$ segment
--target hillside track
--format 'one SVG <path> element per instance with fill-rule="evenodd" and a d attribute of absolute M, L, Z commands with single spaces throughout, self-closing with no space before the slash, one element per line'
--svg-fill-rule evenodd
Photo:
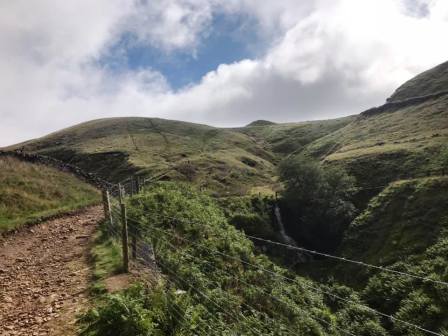
<path fill-rule="evenodd" d="M 22 335 L 26 336 L 63 335 L 74 335 L 76 328 L 75 323 L 76 315 L 88 307 L 87 291 L 91 277 L 91 270 L 89 266 L 89 256 L 93 233 L 96 229 L 99 221 L 103 219 L 103 212 L 101 207 L 95 206 L 74 214 L 48 221 L 21 231 L 0 241 L 0 336 Z"/>

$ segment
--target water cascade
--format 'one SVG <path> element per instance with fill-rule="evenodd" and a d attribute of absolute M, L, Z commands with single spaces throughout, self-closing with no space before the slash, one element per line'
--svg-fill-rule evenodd
<path fill-rule="evenodd" d="M 294 239 L 286 233 L 283 221 L 282 222 L 281 214 L 279 206 L 275 203 L 274 212 L 279 229 L 279 233 L 281 237 L 283 243 L 288 245 L 297 247 L 298 245 Z M 313 260 L 312 256 L 306 253 L 298 251 L 296 251 L 295 256 L 295 261 L 290 265 L 294 264 L 305 263 Z"/>
<path fill-rule="evenodd" d="M 274 213 L 276 218 L 277 223 L 279 227 L 279 232 L 281 237 L 283 241 L 283 243 L 294 246 L 297 246 L 297 244 L 294 239 L 287 234 L 285 230 L 284 224 L 281 217 L 281 214 L 279 206 L 276 204 L 274 209 Z"/>

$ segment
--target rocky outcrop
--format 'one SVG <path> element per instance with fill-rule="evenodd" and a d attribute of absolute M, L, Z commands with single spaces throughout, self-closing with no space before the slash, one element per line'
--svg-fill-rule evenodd
<path fill-rule="evenodd" d="M 443 96 L 448 96 L 448 91 L 443 91 L 438 93 L 422 96 L 414 97 L 406 99 L 399 101 L 391 101 L 381 106 L 372 108 L 365 111 L 360 114 L 361 117 L 367 117 L 385 112 L 391 112 L 410 106 L 422 103 L 431 100 L 439 98 Z"/>

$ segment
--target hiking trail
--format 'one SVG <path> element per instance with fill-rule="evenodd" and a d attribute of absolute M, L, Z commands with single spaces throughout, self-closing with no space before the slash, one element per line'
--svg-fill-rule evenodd
<path fill-rule="evenodd" d="M 76 330 L 75 320 L 77 315 L 88 308 L 88 290 L 91 279 L 91 266 L 89 262 L 90 249 L 94 232 L 103 217 L 102 207 L 94 206 L 69 215 L 47 221 L 31 227 L 23 229 L 0 240 L 0 336 L 24 335 L 29 336 L 65 336 L 74 335 Z"/>

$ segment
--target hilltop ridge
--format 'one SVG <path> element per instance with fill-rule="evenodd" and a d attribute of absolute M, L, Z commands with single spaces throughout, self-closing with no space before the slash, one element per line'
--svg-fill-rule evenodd
<path fill-rule="evenodd" d="M 448 93 L 448 61 L 447 61 L 418 75 L 406 82 L 397 89 L 387 101 L 388 102 L 395 102 L 412 98 L 425 96 L 444 92 Z"/>
<path fill-rule="evenodd" d="M 285 157 L 302 153 L 321 160 L 327 164 L 343 166 L 356 177 L 360 186 L 384 185 L 406 174 L 411 175 L 439 168 L 438 156 L 448 141 L 448 95 L 443 92 L 448 92 L 448 61 L 415 77 L 398 88 L 385 105 L 371 109 L 358 115 L 329 120 L 289 123 L 275 123 L 264 120 L 257 120 L 244 127 L 236 128 L 219 128 L 200 124 L 155 118 L 130 117 L 98 119 L 83 123 L 9 148 L 47 155 L 75 164 L 110 181 L 117 182 L 131 174 L 150 175 L 164 173 L 164 179 L 186 181 L 220 195 L 243 194 L 262 191 L 271 192 L 279 187 L 276 181 L 276 164 Z"/>

